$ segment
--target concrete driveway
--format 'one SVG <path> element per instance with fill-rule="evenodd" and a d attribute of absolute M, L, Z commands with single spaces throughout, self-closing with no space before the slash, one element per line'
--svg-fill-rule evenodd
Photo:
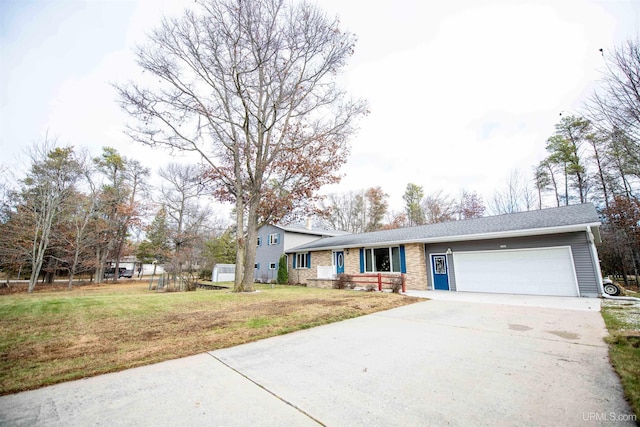
<path fill-rule="evenodd" d="M 545 304 L 507 302 L 508 298 L 490 301 L 463 294 L 458 298 L 444 297 L 392 310 L 227 349 L 0 398 L 0 425 L 347 425 L 388 426 L 427 425 L 574 425 L 599 424 L 617 421 L 616 425 L 634 425 L 632 414 L 623 397 L 619 381 L 609 364 L 598 300 L 565 299 L 567 308 L 549 308 L 559 303 L 547 299 Z"/>

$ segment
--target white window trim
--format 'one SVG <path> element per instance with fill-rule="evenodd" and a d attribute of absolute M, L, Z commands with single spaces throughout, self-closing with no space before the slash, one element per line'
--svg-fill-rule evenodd
<path fill-rule="evenodd" d="M 309 253 L 307 252 L 299 252 L 301 253 L 296 253 L 296 269 L 309 269 L 309 261 L 308 263 Z M 304 261 L 304 266 L 300 266 L 300 261 L 303 257 Z"/>
<path fill-rule="evenodd" d="M 269 235 L 268 240 L 268 245 L 273 246 L 277 245 L 280 243 L 279 240 L 279 233 L 273 233 Z"/>

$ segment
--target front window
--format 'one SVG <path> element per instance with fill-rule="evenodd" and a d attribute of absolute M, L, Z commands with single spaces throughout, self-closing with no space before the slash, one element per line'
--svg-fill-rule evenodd
<path fill-rule="evenodd" d="M 400 272 L 400 251 L 399 247 L 386 247 L 384 248 L 373 248 L 364 250 L 365 260 L 365 272 Z"/>
<path fill-rule="evenodd" d="M 297 253 L 296 256 L 296 260 L 295 258 L 296 263 L 295 268 L 309 268 L 309 260 L 308 253 Z"/>

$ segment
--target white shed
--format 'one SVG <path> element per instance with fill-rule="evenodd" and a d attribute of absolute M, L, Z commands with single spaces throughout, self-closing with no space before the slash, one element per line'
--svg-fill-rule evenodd
<path fill-rule="evenodd" d="M 226 282 L 235 280 L 235 264 L 215 264 L 212 274 L 212 282 Z"/>

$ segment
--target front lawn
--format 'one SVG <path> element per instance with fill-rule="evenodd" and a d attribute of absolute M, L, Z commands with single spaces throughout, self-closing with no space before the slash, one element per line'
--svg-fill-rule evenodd
<path fill-rule="evenodd" d="M 607 339 L 609 346 L 609 353 L 611 362 L 620 377 L 626 397 L 639 420 L 640 420 L 640 303 L 633 304 L 623 301 L 604 300 L 602 308 L 602 314 L 610 335 Z"/>
<path fill-rule="evenodd" d="M 420 299 L 388 293 L 330 290 L 290 286 L 257 285 L 258 292 L 237 294 L 224 290 L 201 290 L 179 293 L 160 293 L 149 291 L 147 282 L 134 282 L 77 287 L 70 291 L 42 291 L 31 294 L 0 295 L 0 394 L 7 394 L 65 381 L 106 373 L 200 353 L 359 316 L 416 302 Z"/>

